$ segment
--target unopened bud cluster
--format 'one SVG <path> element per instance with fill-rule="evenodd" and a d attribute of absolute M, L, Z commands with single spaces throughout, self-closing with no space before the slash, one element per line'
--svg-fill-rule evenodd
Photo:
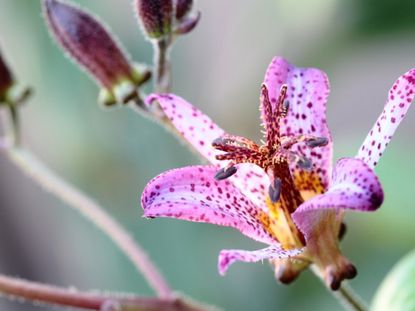
<path fill-rule="evenodd" d="M 149 39 L 163 39 L 170 36 L 185 34 L 191 31 L 197 24 L 200 18 L 200 12 L 194 13 L 192 12 L 193 4 L 193 0 L 134 0 L 138 18 L 144 32 Z"/>

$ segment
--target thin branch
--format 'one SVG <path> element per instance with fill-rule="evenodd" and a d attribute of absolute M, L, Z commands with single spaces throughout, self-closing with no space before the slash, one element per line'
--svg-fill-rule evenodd
<path fill-rule="evenodd" d="M 152 262 L 146 253 L 123 227 L 112 217 L 96 202 L 57 175 L 32 154 L 22 148 L 13 147 L 3 149 L 5 153 L 11 161 L 22 171 L 34 181 L 72 207 L 93 223 L 107 235 L 131 261 L 139 272 L 141 272 L 148 282 L 160 297 L 171 297 L 172 291 L 166 281 Z"/>
<path fill-rule="evenodd" d="M 170 47 L 172 43 L 172 39 L 169 37 L 155 41 L 153 45 L 154 53 L 154 58 L 155 88 L 156 93 L 167 93 L 171 91 L 171 66 L 169 56 L 170 51 Z"/>
<path fill-rule="evenodd" d="M 140 297 L 122 294 L 101 294 L 80 292 L 74 289 L 68 289 L 24 280 L 2 275 L 0 275 L 0 292 L 9 298 L 18 298 L 33 302 L 69 307 L 81 308 L 83 309 L 92 310 L 143 311 L 200 311 L 215 310 L 198 306 L 179 297 L 161 298 Z"/>
<path fill-rule="evenodd" d="M 340 289 L 337 291 L 333 293 L 342 303 L 345 307 L 347 309 L 353 311 L 364 311 L 368 310 L 368 309 L 361 298 L 351 289 L 351 287 L 346 284 L 347 285 L 342 285 Z"/>

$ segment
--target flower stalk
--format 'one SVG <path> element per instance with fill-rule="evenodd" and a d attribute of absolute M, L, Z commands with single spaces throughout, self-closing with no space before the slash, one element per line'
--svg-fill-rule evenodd
<path fill-rule="evenodd" d="M 75 187 L 62 179 L 32 154 L 28 151 L 21 147 L 9 147 L 4 150 L 5 154 L 16 167 L 17 167 L 34 181 L 40 185 L 47 191 L 56 196 L 79 212 L 87 219 L 93 223 L 107 235 L 129 259 L 140 273 L 141 272 L 150 285 L 155 291 L 159 297 L 170 297 L 172 292 L 169 286 L 144 250 L 138 244 L 128 232 L 96 202 L 80 191 Z"/>
<path fill-rule="evenodd" d="M 366 304 L 361 297 L 358 296 L 348 284 L 343 283 L 338 291 L 333 291 L 329 289 L 325 286 L 328 290 L 339 302 L 346 310 L 351 311 L 368 311 Z M 319 271 L 314 264 L 313 266 L 312 264 L 311 269 L 315 276 L 321 280 L 324 284 L 324 279 Z"/>
<path fill-rule="evenodd" d="M 171 66 L 169 56 L 171 44 L 171 37 L 167 37 L 162 39 L 155 41 L 153 45 L 154 47 L 154 53 L 155 91 L 158 93 L 167 93 L 171 91 Z"/>
<path fill-rule="evenodd" d="M 39 283 L 11 277 L 10 276 L 0 275 L 0 292 L 10 297 L 23 299 L 28 301 L 60 306 L 80 308 L 90 310 L 94 310 L 107 311 L 111 310 L 124 311 L 201 311 L 210 309 L 195 304 L 181 297 L 172 296 L 168 298 L 163 298 L 141 297 L 130 295 L 112 293 L 108 294 L 102 294 L 82 292 L 72 289 L 68 289 Z"/>
<path fill-rule="evenodd" d="M 135 267 L 144 277 L 159 297 L 172 297 L 172 291 L 167 282 L 146 253 L 128 232 L 110 215 L 95 201 L 56 174 L 34 155 L 23 147 L 16 144 L 17 139 L 15 135 L 19 131 L 18 124 L 11 116 L 12 122 L 4 122 L 11 123 L 10 128 L 6 128 L 6 136 L 10 141 L 3 140 L 1 146 L 1 150 L 9 159 L 13 164 L 45 190 L 51 193 L 76 210 L 89 221 L 95 225 L 114 242 L 117 247 L 122 251 Z M 15 118 L 18 118 L 18 111 L 15 111 Z"/>

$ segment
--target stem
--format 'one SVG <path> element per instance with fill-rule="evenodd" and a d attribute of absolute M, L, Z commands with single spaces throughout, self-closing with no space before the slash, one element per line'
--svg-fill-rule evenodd
<path fill-rule="evenodd" d="M 142 311 L 193 311 L 214 310 L 206 307 L 196 305 L 179 297 L 161 298 L 153 298 L 132 296 L 123 294 L 101 294 L 80 292 L 76 290 L 63 288 L 24 280 L 2 275 L 0 275 L 0 292 L 12 298 L 22 298 L 28 301 L 44 303 L 51 305 L 55 305 L 93 310 Z"/>
<path fill-rule="evenodd" d="M 353 311 L 353 310 L 360 311 L 364 311 L 368 310 L 361 298 L 351 289 L 351 287 L 346 284 L 347 285 L 342 285 L 338 291 L 332 293 L 342 302 L 342 303 L 346 309 Z"/>
<path fill-rule="evenodd" d="M 40 185 L 46 190 L 50 192 L 81 213 L 87 219 L 93 223 L 107 235 L 131 261 L 139 272 L 141 272 L 152 288 L 155 290 L 159 297 L 170 297 L 172 292 L 168 284 L 159 272 L 143 249 L 137 243 L 128 232 L 97 203 L 70 184 L 62 179 L 47 167 L 33 155 L 21 148 L 6 148 L 5 153 L 13 163 L 27 175 Z"/>
<path fill-rule="evenodd" d="M 345 285 L 343 280 L 343 283 L 340 288 L 336 291 L 329 289 L 324 285 L 327 290 L 335 297 L 346 310 L 353 311 L 367 311 L 368 309 L 363 301 L 352 289 L 349 285 Z M 320 272 L 315 265 L 312 265 L 310 269 L 313 271 L 314 275 L 316 275 L 324 284 L 324 280 Z"/>
<path fill-rule="evenodd" d="M 157 40 L 153 43 L 154 49 L 154 57 L 155 79 L 155 91 L 158 93 L 169 93 L 171 90 L 171 66 L 169 58 L 170 47 L 173 40 L 169 37 Z"/>

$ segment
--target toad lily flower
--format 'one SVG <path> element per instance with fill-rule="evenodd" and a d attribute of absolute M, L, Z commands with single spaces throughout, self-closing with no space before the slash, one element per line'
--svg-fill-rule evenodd
<path fill-rule="evenodd" d="M 261 92 L 260 106 L 266 141 L 261 146 L 248 139 L 227 134 L 208 117 L 181 98 L 174 95 L 150 95 L 147 99 L 147 105 L 159 105 L 172 123 L 188 142 L 212 163 L 208 166 L 194 166 L 168 171 L 151 180 L 143 192 L 142 201 L 145 217 L 168 217 L 232 227 L 237 229 L 247 236 L 269 246 L 258 251 L 222 250 L 219 256 L 219 273 L 224 274 L 230 265 L 236 261 L 254 262 L 269 259 L 275 270 L 276 277 L 283 283 L 291 283 L 309 264 L 314 264 L 325 280 L 327 286 L 334 290 L 338 289 L 344 279 L 353 278 L 357 272 L 352 263 L 341 254 L 339 240 L 343 231 L 342 221 L 345 210 L 370 211 L 376 210 L 383 201 L 383 190 L 373 170 L 401 120 L 402 120 L 415 95 L 415 68 L 399 78 L 392 87 L 384 110 L 366 139 L 356 157 L 339 159 L 332 171 L 332 141 L 326 121 L 325 110 L 329 87 L 326 75 L 318 69 L 295 67 L 282 58 L 275 58 L 267 70 Z"/>

